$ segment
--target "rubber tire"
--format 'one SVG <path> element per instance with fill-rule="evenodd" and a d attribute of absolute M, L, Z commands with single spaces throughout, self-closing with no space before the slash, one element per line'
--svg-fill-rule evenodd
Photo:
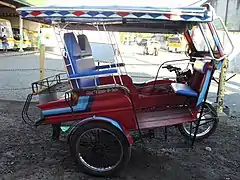
<path fill-rule="evenodd" d="M 128 142 L 124 134 L 118 129 L 109 123 L 96 120 L 89 122 L 82 125 L 78 127 L 72 136 L 70 140 L 69 146 L 72 157 L 73 156 L 81 170 L 87 174 L 94 176 L 101 177 L 108 177 L 116 175 L 124 168 L 129 161 L 131 156 L 131 146 Z M 79 160 L 78 155 L 76 152 L 77 142 L 81 134 L 88 130 L 95 128 L 99 128 L 106 129 L 111 132 L 114 133 L 121 143 L 123 148 L 123 156 L 121 162 L 113 169 L 109 171 L 104 172 L 100 172 L 92 170 L 87 167 Z"/>
<path fill-rule="evenodd" d="M 219 119 L 220 118 L 216 117 L 212 128 L 208 133 L 202 136 L 197 137 L 196 135 L 195 141 L 202 141 L 202 140 L 207 138 L 212 135 L 215 131 L 217 127 L 219 122 Z M 193 136 L 190 136 L 185 130 L 183 126 L 183 124 L 179 124 L 181 125 L 178 125 L 178 128 L 180 132 L 185 138 L 189 140 L 189 139 L 192 140 L 193 138 Z M 215 116 L 214 113 L 211 113 L 213 117 Z M 204 104 L 204 108 L 207 108 L 206 104 L 205 106 Z M 206 103 L 207 104 L 210 106 L 211 106 L 210 104 Z M 216 114 L 218 113 L 216 112 L 215 112 Z M 213 107 L 212 110 L 214 109 Z"/>

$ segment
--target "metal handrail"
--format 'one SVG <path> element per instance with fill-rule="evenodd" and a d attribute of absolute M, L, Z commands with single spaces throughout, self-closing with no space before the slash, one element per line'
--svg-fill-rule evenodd
<path fill-rule="evenodd" d="M 123 89 L 125 92 L 130 93 L 130 90 L 125 86 L 118 84 L 108 84 L 106 85 L 102 85 L 87 87 L 82 87 L 78 89 L 74 89 L 71 91 L 75 92 L 82 91 L 99 90 L 103 90 L 105 89 L 116 88 Z"/>
<path fill-rule="evenodd" d="M 215 59 L 214 54 L 211 48 L 211 46 L 208 40 L 208 39 L 205 34 L 203 28 L 202 24 L 199 24 L 199 27 L 202 34 L 204 38 L 206 44 L 209 50 L 210 54 L 213 59 Z"/>
<path fill-rule="evenodd" d="M 225 31 L 228 38 L 230 42 L 231 46 L 231 51 L 227 54 L 218 59 L 215 60 L 220 60 L 218 61 L 222 60 L 228 56 L 232 53 L 234 49 L 234 45 L 231 39 L 228 31 L 225 25 L 224 24 L 224 23 L 221 17 L 219 16 L 217 16 L 216 19 L 219 19 L 224 29 L 224 31 Z"/>

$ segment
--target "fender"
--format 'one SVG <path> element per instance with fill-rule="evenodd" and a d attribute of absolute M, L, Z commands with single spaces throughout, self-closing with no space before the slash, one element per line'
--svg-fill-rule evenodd
<path fill-rule="evenodd" d="M 99 120 L 105 122 L 106 122 L 113 125 L 114 126 L 122 132 L 126 138 L 126 139 L 130 146 L 131 145 L 133 144 L 133 140 L 128 130 L 127 130 L 121 125 L 116 121 L 110 118 L 99 116 L 91 116 L 93 117 L 86 118 L 82 120 L 75 125 L 74 126 L 70 131 L 68 137 L 67 142 L 69 143 L 70 140 L 72 135 L 73 135 L 78 128 L 79 127 L 85 124 L 86 123 L 93 121 Z"/>

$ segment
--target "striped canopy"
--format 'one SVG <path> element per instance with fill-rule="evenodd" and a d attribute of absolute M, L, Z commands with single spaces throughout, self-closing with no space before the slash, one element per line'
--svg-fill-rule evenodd
<path fill-rule="evenodd" d="M 207 7 L 183 7 L 179 8 L 149 7 L 118 6 L 85 6 L 73 7 L 53 6 L 43 7 L 45 6 L 33 7 L 25 7 L 17 9 L 17 11 L 21 16 L 22 18 L 38 22 L 50 24 L 54 22 L 68 23 L 73 25 L 68 27 L 73 29 L 77 29 L 76 25 L 81 25 L 82 29 L 87 29 L 91 30 L 90 25 L 97 24 L 104 24 L 112 29 L 116 28 L 120 28 L 120 30 L 128 29 L 132 29 L 132 31 L 136 31 L 139 28 L 143 27 L 151 29 L 154 31 L 158 29 L 163 29 L 163 25 L 167 29 L 182 29 L 187 24 L 205 22 L 209 22 L 213 20 L 213 13 L 212 8 L 209 4 Z"/>

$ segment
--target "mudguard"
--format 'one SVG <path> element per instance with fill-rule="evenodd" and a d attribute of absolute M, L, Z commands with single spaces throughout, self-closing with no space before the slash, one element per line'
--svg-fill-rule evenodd
<path fill-rule="evenodd" d="M 69 144 L 69 142 L 71 139 L 71 137 L 78 128 L 78 127 L 83 125 L 83 124 L 93 121 L 97 121 L 95 120 L 100 121 L 98 120 L 111 124 L 122 132 L 126 138 L 126 139 L 130 146 L 133 142 L 133 140 L 128 130 L 127 130 L 121 125 L 116 121 L 110 118 L 99 116 L 92 116 L 94 117 L 90 117 L 82 120 L 78 123 L 70 130 L 67 141 Z"/>

